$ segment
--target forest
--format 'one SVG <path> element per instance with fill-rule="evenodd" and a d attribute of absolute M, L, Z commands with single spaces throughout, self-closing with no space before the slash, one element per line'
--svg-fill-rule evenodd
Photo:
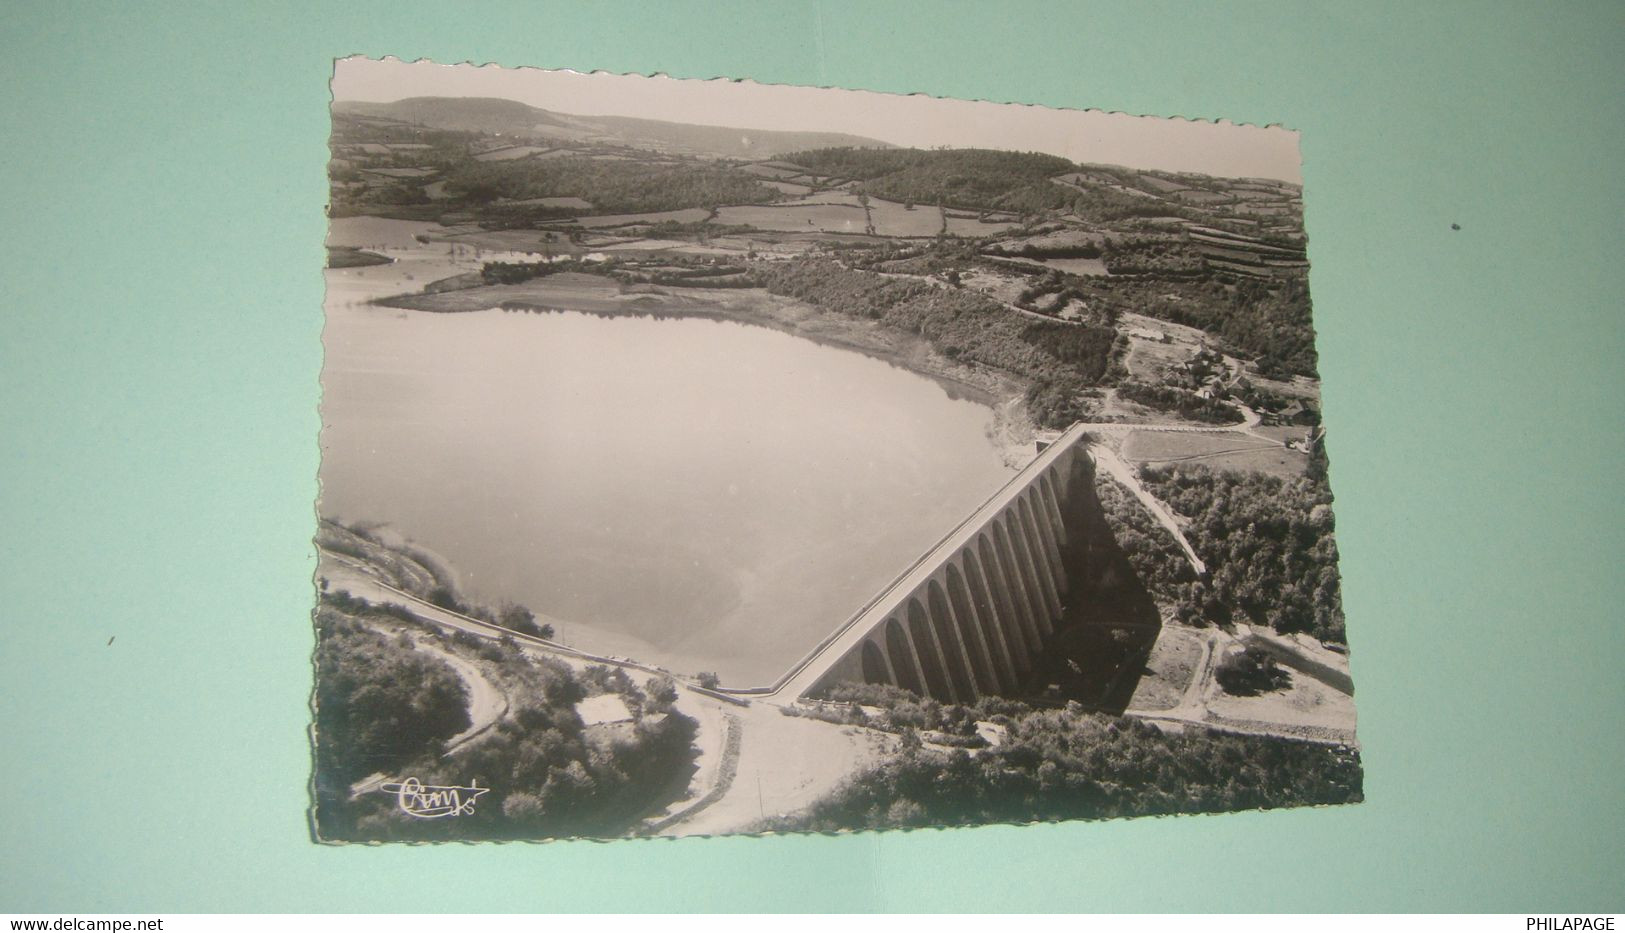
<path fill-rule="evenodd" d="M 1255 359 L 1255 369 L 1269 378 L 1288 378 L 1293 375 L 1317 376 L 1317 363 L 1308 287 L 1304 279 L 1290 278 L 1272 282 L 1243 279 L 1231 286 L 1211 276 L 1198 277 L 1170 271 L 1145 278 L 1080 276 L 1050 271 L 1033 279 L 1020 297 L 1036 306 L 1047 295 L 1058 295 L 1084 303 L 1097 320 L 1114 320 L 1122 313 L 1133 313 L 1197 328 L 1217 339 L 1238 356 Z"/>
<path fill-rule="evenodd" d="M 844 687 L 836 699 L 882 707 L 883 715 L 868 724 L 903 734 L 902 750 L 796 816 L 767 821 L 768 829 L 826 831 L 1215 812 L 1361 801 L 1362 779 L 1358 753 L 1352 749 L 1265 737 L 1218 734 L 1197 728 L 1171 735 L 1137 719 L 1087 712 L 1073 704 L 1063 709 L 1038 709 L 993 697 L 969 706 L 947 706 L 892 687 Z M 935 744 L 977 746 L 973 726 L 979 719 L 1005 727 L 1006 739 L 998 746 L 944 752 L 922 747 L 921 733 L 928 729 Z"/>
<path fill-rule="evenodd" d="M 1034 215 L 1049 211 L 1070 212 L 1087 221 L 1097 223 L 1131 221 L 1137 218 L 1196 216 L 1185 207 L 1160 200 L 1138 197 L 1105 185 L 1091 184 L 1086 186 L 1058 183 L 1054 178 L 1078 171 L 1080 167 L 1061 157 L 1041 153 L 978 149 L 887 149 L 842 147 L 792 152 L 779 157 L 821 176 L 859 180 L 864 193 L 907 204 L 941 204 L 950 208 Z M 1094 172 L 1115 177 L 1120 170 L 1091 167 Z M 1124 187 L 1131 187 L 1133 172 L 1123 172 Z"/>
<path fill-rule="evenodd" d="M 1188 624 L 1199 623 L 1190 600 L 1191 587 L 1196 584 L 1195 574 L 1184 553 L 1172 536 L 1141 503 L 1125 490 L 1104 470 L 1095 473 L 1095 493 L 1106 519 L 1106 526 L 1138 579 L 1159 603 L 1174 605 L 1177 620 Z"/>
<path fill-rule="evenodd" d="M 695 208 L 714 208 L 721 205 L 770 203 L 786 196 L 747 173 L 717 166 L 685 164 L 660 164 L 579 157 L 564 157 L 545 160 L 520 160 L 464 163 L 447 174 L 447 191 L 480 205 L 501 198 L 520 200 L 549 197 L 578 197 L 590 202 L 596 212 L 604 214 L 658 212 Z"/>
<path fill-rule="evenodd" d="M 1173 510 L 1191 521 L 1184 530 L 1193 547 L 1210 569 L 1211 579 L 1205 584 L 1185 584 L 1185 598 L 1200 618 L 1221 623 L 1236 619 L 1267 625 L 1281 633 L 1306 632 L 1326 642 L 1343 643 L 1345 638 L 1331 493 L 1323 478 L 1307 476 L 1289 481 L 1263 474 L 1214 471 L 1194 464 L 1141 468 L 1144 485 Z M 1144 581 L 1153 592 L 1166 591 L 1185 583 L 1148 568 L 1151 573 Z"/>
<path fill-rule="evenodd" d="M 374 772 L 399 767 L 422 755 L 438 753 L 442 742 L 469 727 L 466 690 L 457 675 L 441 660 L 414 650 L 408 641 L 392 638 L 349 617 L 329 604 L 318 611 L 316 752 L 322 780 L 340 789 Z"/>
<path fill-rule="evenodd" d="M 937 150 L 834 148 L 791 153 L 780 157 L 819 175 L 860 180 L 867 194 L 907 204 L 940 204 L 952 208 L 1006 211 L 1027 214 L 1066 208 L 1071 200 L 1070 189 L 1051 183 L 1050 177 L 1075 170 L 1076 166 L 1064 158 L 1044 154 L 978 149 Z"/>
<path fill-rule="evenodd" d="M 462 684 L 447 665 L 413 648 L 414 639 L 445 642 L 425 627 L 393 638 L 374 630 L 373 624 L 411 622 L 411 616 L 391 606 L 377 606 L 341 593 L 326 598 L 318 611 L 317 824 L 323 840 L 536 839 L 570 835 L 621 836 L 666 795 L 692 761 L 696 722 L 675 710 L 676 689 L 669 679 L 653 678 L 639 687 L 623 671 L 594 666 L 578 673 L 559 661 L 529 655 L 509 638 L 493 642 L 460 632 L 450 637 L 447 649 L 477 660 L 482 671 L 509 699 L 509 711 L 493 727 L 446 758 L 441 756 L 442 742 L 469 725 Z M 400 813 L 389 794 L 365 793 L 351 799 L 348 788 L 356 779 L 378 772 L 416 777 L 426 785 L 491 787 L 475 811 L 454 821 L 413 819 Z M 588 728 L 575 708 L 587 696 L 605 693 L 619 696 L 633 716 L 629 722 Z"/>
<path fill-rule="evenodd" d="M 1287 279 L 1275 284 L 1243 279 L 1223 299 L 1199 302 L 1149 302 L 1142 313 L 1165 320 L 1198 328 L 1216 336 L 1243 355 L 1255 357 L 1258 371 L 1274 379 L 1296 374 L 1316 377 L 1317 359 L 1307 283 L 1301 279 Z"/>

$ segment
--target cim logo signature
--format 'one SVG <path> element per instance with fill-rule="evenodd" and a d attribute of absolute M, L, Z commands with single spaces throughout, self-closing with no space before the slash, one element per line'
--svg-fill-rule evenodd
<path fill-rule="evenodd" d="M 379 790 L 396 796 L 399 809 L 408 815 L 423 819 L 431 819 L 473 814 L 477 798 L 489 792 L 490 788 L 480 788 L 476 780 L 469 786 L 448 786 L 424 785 L 414 776 L 398 783 L 392 782 L 384 783 Z"/>

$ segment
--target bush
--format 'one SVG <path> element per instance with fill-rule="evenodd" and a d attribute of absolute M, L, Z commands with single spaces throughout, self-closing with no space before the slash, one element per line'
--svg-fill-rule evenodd
<path fill-rule="evenodd" d="M 1273 657 L 1265 650 L 1256 646 L 1249 646 L 1243 650 L 1235 652 L 1222 659 L 1215 669 L 1215 679 L 1226 692 L 1238 696 L 1252 696 L 1285 688 L 1291 684 L 1291 675 L 1278 665 Z"/>
<path fill-rule="evenodd" d="M 448 611 L 460 614 L 467 615 L 467 606 L 458 599 L 456 593 L 447 586 L 437 586 L 429 593 L 427 600 L 430 604 Z"/>

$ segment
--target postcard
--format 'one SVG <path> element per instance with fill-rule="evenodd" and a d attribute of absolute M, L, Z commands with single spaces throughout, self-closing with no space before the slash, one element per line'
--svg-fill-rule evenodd
<path fill-rule="evenodd" d="M 1298 138 L 1290 129 L 818 88 L 355 58 L 336 62 L 332 94 L 314 665 L 313 833 L 322 842 L 528 840 L 871 830 L 1204 813 L 1359 802 L 1362 782 L 1312 321 Z"/>

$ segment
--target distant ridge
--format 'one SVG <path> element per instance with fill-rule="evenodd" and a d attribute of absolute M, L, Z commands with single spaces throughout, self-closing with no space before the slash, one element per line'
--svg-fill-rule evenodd
<path fill-rule="evenodd" d="M 558 113 L 501 98 L 414 97 L 387 103 L 335 101 L 333 113 L 382 118 L 447 130 L 469 131 L 527 139 L 609 144 L 689 154 L 742 159 L 766 159 L 783 152 L 833 147 L 895 148 L 884 141 L 841 133 L 775 131 L 688 124 L 618 116 L 579 116 Z"/>

